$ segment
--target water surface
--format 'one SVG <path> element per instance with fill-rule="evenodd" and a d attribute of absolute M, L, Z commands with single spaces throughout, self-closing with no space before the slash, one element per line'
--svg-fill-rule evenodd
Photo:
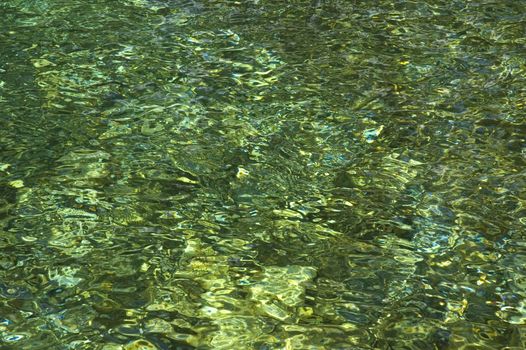
<path fill-rule="evenodd" d="M 526 255 L 526 122 L 524 104 L 526 93 L 526 21 L 523 1 L 316 1 L 7 0 L 0 3 L 0 343 L 2 349 L 220 349 L 259 350 L 286 349 L 526 349 Z"/>

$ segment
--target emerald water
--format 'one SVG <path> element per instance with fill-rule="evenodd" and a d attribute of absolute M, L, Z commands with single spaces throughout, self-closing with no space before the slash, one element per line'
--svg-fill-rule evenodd
<path fill-rule="evenodd" d="M 383 349 L 517 349 L 526 349 L 526 16 L 524 0 L 468 1 L 241 0 L 237 1 L 159 0 L 3 0 L 0 5 L 0 349 L 202 350 Z"/>

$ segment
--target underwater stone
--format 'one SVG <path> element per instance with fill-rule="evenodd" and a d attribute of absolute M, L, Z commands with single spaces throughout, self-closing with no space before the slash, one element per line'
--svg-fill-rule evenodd
<path fill-rule="evenodd" d="M 157 347 L 148 341 L 144 339 L 139 339 L 129 344 L 124 347 L 124 350 L 154 350 L 158 349 Z"/>

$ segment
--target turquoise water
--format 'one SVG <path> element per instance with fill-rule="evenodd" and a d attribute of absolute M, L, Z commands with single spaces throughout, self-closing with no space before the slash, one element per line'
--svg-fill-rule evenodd
<path fill-rule="evenodd" d="M 237 349 L 241 350 L 308 349 L 526 349 L 526 303 L 525 238 L 526 220 L 525 15 L 523 1 L 315 1 L 7 0 L 0 4 L 0 349 Z"/>

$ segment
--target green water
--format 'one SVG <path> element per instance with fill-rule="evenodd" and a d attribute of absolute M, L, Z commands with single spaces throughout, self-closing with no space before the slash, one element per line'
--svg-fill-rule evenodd
<path fill-rule="evenodd" d="M 526 16 L 524 0 L 411 1 L 271 0 L 209 1 L 187 0 L 3 0 L 0 9 L 0 349 L 99 349 L 103 350 L 198 349 L 250 350 L 335 349 L 526 349 Z"/>

